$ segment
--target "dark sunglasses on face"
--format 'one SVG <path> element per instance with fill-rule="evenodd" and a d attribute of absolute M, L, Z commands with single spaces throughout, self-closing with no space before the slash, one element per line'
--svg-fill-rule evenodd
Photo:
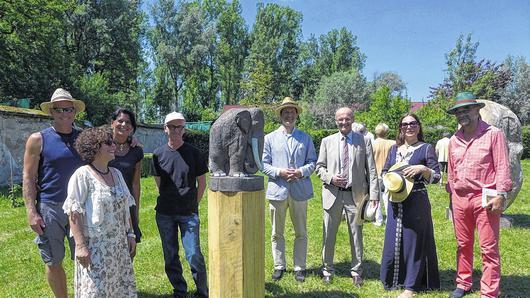
<path fill-rule="evenodd" d="M 413 128 L 418 126 L 418 122 L 416 121 L 411 121 L 413 122 L 409 122 L 401 123 L 400 126 L 402 128 L 411 127 Z"/>
<path fill-rule="evenodd" d="M 108 146 L 112 146 L 114 143 L 113 139 L 107 139 L 107 140 L 102 143 Z"/>
<path fill-rule="evenodd" d="M 182 125 L 174 125 L 168 124 L 170 125 L 166 125 L 167 128 L 171 130 L 176 130 L 174 129 L 181 130 L 185 127 Z"/>
<path fill-rule="evenodd" d="M 59 113 L 71 113 L 75 111 L 75 107 L 67 107 L 65 108 L 52 108 L 54 112 Z"/>

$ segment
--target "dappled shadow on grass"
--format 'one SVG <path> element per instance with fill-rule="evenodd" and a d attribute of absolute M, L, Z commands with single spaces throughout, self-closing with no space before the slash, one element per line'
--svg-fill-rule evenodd
<path fill-rule="evenodd" d="M 507 215 L 502 215 L 504 216 L 512 219 L 512 223 L 513 227 L 528 228 L 530 228 L 530 215 L 526 214 L 505 214 Z"/>
<path fill-rule="evenodd" d="M 530 276 L 502 275 L 501 280 L 501 297 L 505 298 L 520 297 L 530 297 Z M 454 280 L 457 272 L 454 269 L 441 271 L 440 270 L 441 288 L 442 291 L 452 291 L 456 286 Z M 482 275 L 482 270 L 473 270 L 473 292 L 480 293 L 480 279 Z"/>
<path fill-rule="evenodd" d="M 281 287 L 273 282 L 267 282 L 265 285 L 266 290 L 272 295 L 265 297 L 284 298 L 310 298 L 314 297 L 315 298 L 319 297 L 334 298 L 355 298 L 359 297 L 354 294 L 346 292 L 334 290 L 320 290 L 301 293 L 297 293 L 285 292 L 285 289 Z"/>
<path fill-rule="evenodd" d="M 142 297 L 149 298 L 168 298 L 173 296 L 170 294 L 166 294 L 164 295 L 160 294 L 156 294 L 148 293 L 140 291 L 140 292 L 137 293 L 139 298 L 144 298 Z"/>

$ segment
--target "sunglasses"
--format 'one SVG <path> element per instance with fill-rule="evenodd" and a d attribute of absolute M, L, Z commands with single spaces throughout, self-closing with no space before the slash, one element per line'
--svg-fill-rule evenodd
<path fill-rule="evenodd" d="M 400 126 L 402 128 L 411 127 L 413 128 L 418 126 L 420 124 L 416 121 L 411 121 L 413 122 L 409 122 L 401 123 Z"/>
<path fill-rule="evenodd" d="M 185 127 L 182 125 L 173 125 L 169 124 L 171 125 L 166 125 L 167 128 L 171 130 L 181 130 Z"/>
<path fill-rule="evenodd" d="M 75 111 L 75 107 L 67 107 L 65 108 L 52 108 L 53 111 L 57 113 L 71 113 Z"/>
<path fill-rule="evenodd" d="M 114 143 L 113 139 L 109 138 L 111 139 L 108 139 L 101 144 L 104 144 L 108 146 L 112 146 Z"/>

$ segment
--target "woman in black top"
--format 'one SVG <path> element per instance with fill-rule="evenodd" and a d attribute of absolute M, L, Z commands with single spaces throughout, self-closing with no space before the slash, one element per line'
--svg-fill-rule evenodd
<path fill-rule="evenodd" d="M 111 115 L 111 125 L 114 141 L 116 144 L 115 159 L 110 162 L 109 166 L 119 169 L 122 174 L 131 194 L 134 198 L 136 204 L 130 208 L 130 212 L 137 244 L 141 241 L 142 234 L 139 228 L 139 217 L 140 195 L 140 185 L 141 161 L 143 158 L 143 150 L 141 146 L 131 146 L 132 136 L 136 130 L 137 125 L 134 113 L 127 109 L 119 108 Z"/>

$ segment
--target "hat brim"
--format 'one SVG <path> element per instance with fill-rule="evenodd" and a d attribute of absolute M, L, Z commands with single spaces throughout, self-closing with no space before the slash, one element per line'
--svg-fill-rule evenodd
<path fill-rule="evenodd" d="M 51 115 L 50 108 L 52 107 L 53 103 L 64 101 L 69 101 L 73 103 L 75 110 L 76 114 L 83 112 L 85 109 L 85 105 L 83 101 L 74 99 L 65 99 L 63 100 L 56 100 L 52 102 L 44 102 L 40 104 L 41 110 L 46 114 Z"/>
<path fill-rule="evenodd" d="M 365 221 L 374 221 L 375 217 L 375 209 L 373 213 L 373 214 L 374 215 L 369 218 L 365 218 L 364 214 L 365 216 L 366 209 L 370 208 L 369 204 L 370 202 L 368 193 L 367 195 L 366 193 L 362 200 L 357 209 L 357 211 L 354 217 L 354 223 L 358 225 L 362 225 Z"/>
<path fill-rule="evenodd" d="M 302 112 L 302 108 L 299 106 L 295 104 L 289 103 L 282 105 L 277 108 L 276 111 L 277 115 L 280 116 L 281 116 L 281 111 L 286 108 L 295 108 L 297 112 L 297 115 L 300 115 Z"/>
<path fill-rule="evenodd" d="M 399 192 L 388 192 L 389 201 L 391 202 L 398 203 L 402 202 L 407 199 L 412 190 L 414 183 L 408 179 L 404 177 L 403 177 L 405 182 L 405 186 L 403 190 Z"/>
<path fill-rule="evenodd" d="M 449 114 L 455 115 L 456 109 L 467 106 L 478 106 L 479 108 L 483 108 L 485 105 L 485 103 L 481 102 L 469 102 L 465 103 L 457 104 L 452 107 L 446 111 Z"/>

